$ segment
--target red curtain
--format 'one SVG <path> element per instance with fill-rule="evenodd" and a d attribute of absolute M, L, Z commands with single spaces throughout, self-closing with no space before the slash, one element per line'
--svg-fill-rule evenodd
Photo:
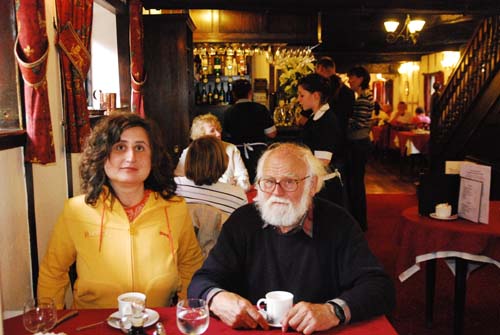
<path fill-rule="evenodd" d="M 65 115 L 65 127 L 66 143 L 68 151 L 76 153 L 81 152 L 85 139 L 90 132 L 90 127 L 85 88 L 84 84 L 91 62 L 89 49 L 90 44 L 93 8 L 93 0 L 56 0 L 56 4 L 58 25 L 57 38 L 56 42 L 60 50 L 59 54 L 61 63 L 62 73 Z"/>
<path fill-rule="evenodd" d="M 142 0 L 131 0 L 129 4 L 130 26 L 130 41 L 131 73 L 131 84 L 132 92 L 131 111 L 138 114 L 143 117 L 145 117 L 143 96 L 142 87 L 146 80 L 146 76 L 144 72 L 143 40 L 142 4 Z"/>
<path fill-rule="evenodd" d="M 386 103 L 385 85 L 385 81 L 374 81 L 372 85 L 373 89 L 373 93 L 374 101 L 377 101 L 382 105 Z"/>
<path fill-rule="evenodd" d="M 46 164 L 56 161 L 53 139 L 53 135 L 47 89 L 46 71 L 48 51 L 48 42 L 46 31 L 45 11 L 44 0 L 23 0 L 18 3 L 17 13 L 18 35 L 15 47 L 15 53 L 24 81 L 24 100 L 26 115 L 26 129 L 28 137 L 25 153 L 25 162 Z"/>

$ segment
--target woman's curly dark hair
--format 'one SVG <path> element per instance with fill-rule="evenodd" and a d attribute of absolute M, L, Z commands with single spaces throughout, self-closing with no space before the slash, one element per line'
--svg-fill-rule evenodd
<path fill-rule="evenodd" d="M 129 112 L 116 112 L 109 116 L 102 119 L 94 128 L 91 134 L 87 139 L 79 168 L 81 180 L 81 186 L 82 190 L 85 194 L 85 203 L 95 205 L 104 185 L 108 186 L 112 196 L 116 196 L 111 185 L 109 179 L 105 173 L 104 166 L 111 153 L 112 146 L 119 141 L 122 133 L 127 129 L 135 127 L 140 127 L 144 129 L 148 135 L 151 147 L 151 171 L 144 183 L 145 189 L 149 189 L 157 192 L 165 199 L 169 199 L 175 194 L 176 186 L 173 177 L 173 165 L 170 157 L 164 148 L 156 126 L 153 122 L 144 119 L 136 114 Z"/>

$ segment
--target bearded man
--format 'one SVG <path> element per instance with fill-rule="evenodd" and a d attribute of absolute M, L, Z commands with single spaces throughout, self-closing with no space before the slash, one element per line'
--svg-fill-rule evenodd
<path fill-rule="evenodd" d="M 235 211 L 224 224 L 218 240 L 202 267 L 193 277 L 188 292 L 188 297 L 205 299 L 209 302 L 210 310 L 225 323 L 235 328 L 255 328 L 259 326 L 265 329 L 269 327 L 264 317 L 256 310 L 255 303 L 268 292 L 276 290 L 290 291 L 294 296 L 294 305 L 281 322 L 283 332 L 290 327 L 305 334 L 328 329 L 344 323 L 354 322 L 389 313 L 395 305 L 395 295 L 393 283 L 369 249 L 363 234 L 356 222 L 343 208 L 314 196 L 322 187 L 323 166 L 309 149 L 296 144 L 285 143 L 272 145 L 260 158 L 257 168 L 258 193 L 253 204 L 244 205 Z"/>

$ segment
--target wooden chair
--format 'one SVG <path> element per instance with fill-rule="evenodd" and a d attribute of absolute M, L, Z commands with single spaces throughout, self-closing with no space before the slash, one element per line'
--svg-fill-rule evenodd
<path fill-rule="evenodd" d="M 205 259 L 216 242 L 223 224 L 229 216 L 228 214 L 213 206 L 202 203 L 190 203 L 188 206 L 199 244 Z"/>

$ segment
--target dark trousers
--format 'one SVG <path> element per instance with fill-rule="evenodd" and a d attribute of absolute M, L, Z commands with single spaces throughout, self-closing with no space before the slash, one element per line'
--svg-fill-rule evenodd
<path fill-rule="evenodd" d="M 368 137 L 367 139 L 353 140 L 349 140 L 349 155 L 347 179 L 348 179 L 348 191 L 350 210 L 351 213 L 360 225 L 363 231 L 367 231 L 366 194 L 364 177 L 365 173 L 365 167 L 369 153 L 371 149 L 371 143 Z"/>

